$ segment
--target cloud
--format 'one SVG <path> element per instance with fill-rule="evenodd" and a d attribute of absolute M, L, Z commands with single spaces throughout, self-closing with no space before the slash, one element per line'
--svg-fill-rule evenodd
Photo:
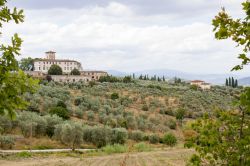
<path fill-rule="evenodd" d="M 43 52 L 52 49 L 58 52 L 58 56 L 62 58 L 69 58 L 78 60 L 82 62 L 85 69 L 113 69 L 127 71 L 132 71 L 148 69 L 171 68 L 190 72 L 221 73 L 229 71 L 231 67 L 238 62 L 235 57 L 238 51 L 230 41 L 216 41 L 213 35 L 211 23 L 212 16 L 216 14 L 221 4 L 214 0 L 209 3 L 203 0 L 195 0 L 189 1 L 183 0 L 171 1 L 161 0 L 157 3 L 151 0 L 125 1 L 113 1 L 104 3 L 96 0 L 80 2 L 81 1 L 34 1 L 36 0 L 23 3 L 26 8 L 26 19 L 25 23 L 18 25 L 12 24 L 4 27 L 3 39 L 6 41 L 9 36 L 15 32 L 18 32 L 24 40 L 23 50 L 22 51 L 24 56 L 43 57 Z M 234 8 L 235 0 L 225 3 L 234 13 L 238 13 Z M 240 8 L 240 2 L 236 3 Z"/>

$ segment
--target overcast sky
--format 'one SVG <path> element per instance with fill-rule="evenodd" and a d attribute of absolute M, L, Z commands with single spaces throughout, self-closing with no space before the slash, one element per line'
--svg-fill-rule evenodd
<path fill-rule="evenodd" d="M 18 25 L 13 24 L 4 26 L 3 40 L 7 42 L 13 33 L 18 32 L 24 41 L 22 49 L 22 57 L 44 57 L 44 51 L 53 50 L 57 52 L 57 56 L 61 58 L 79 60 L 82 64 L 84 69 L 101 69 L 105 70 L 110 69 L 129 72 L 150 69 L 173 69 L 195 73 L 228 73 L 233 66 L 239 62 L 236 57 L 240 50 L 236 48 L 234 43 L 230 41 L 218 41 L 214 39 L 214 35 L 212 31 L 211 21 L 215 15 L 219 12 L 223 5 L 233 17 L 239 17 L 243 15 L 241 8 L 241 4 L 242 0 L 118 0 L 116 1 L 103 0 L 11 0 L 10 5 L 25 9 L 25 23 Z M 242 73 L 250 71 L 248 66 Z"/>

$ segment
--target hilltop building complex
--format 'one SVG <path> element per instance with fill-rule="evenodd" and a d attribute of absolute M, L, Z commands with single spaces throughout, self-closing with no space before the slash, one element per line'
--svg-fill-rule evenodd
<path fill-rule="evenodd" d="M 34 71 L 26 71 L 27 74 L 38 78 L 45 78 L 48 74 L 49 69 L 52 65 L 56 65 L 60 66 L 63 72 L 63 75 L 51 75 L 52 80 L 56 81 L 57 82 L 76 82 L 81 81 L 85 82 L 94 81 L 98 80 L 101 76 L 107 76 L 108 74 L 107 72 L 103 71 L 91 71 L 83 70 L 80 62 L 74 60 L 62 59 L 56 59 L 56 52 L 52 51 L 47 51 L 49 52 L 45 52 L 46 57 L 43 59 L 44 58 L 35 59 L 34 62 Z M 80 71 L 80 75 L 70 75 L 70 74 L 73 69 L 76 69 Z"/>

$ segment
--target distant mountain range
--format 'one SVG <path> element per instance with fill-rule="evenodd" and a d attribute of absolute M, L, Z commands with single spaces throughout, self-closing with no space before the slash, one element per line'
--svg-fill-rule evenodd
<path fill-rule="evenodd" d="M 250 85 L 250 77 L 245 77 L 238 80 L 238 81 L 240 85 Z"/>
<path fill-rule="evenodd" d="M 233 74 L 196 74 L 188 73 L 176 70 L 166 69 L 155 69 L 157 70 L 151 69 L 153 70 L 146 70 L 133 72 L 138 78 L 141 74 L 143 75 L 147 75 L 150 77 L 155 75 L 160 77 L 164 76 L 164 77 L 169 79 L 175 77 L 181 78 L 187 80 L 194 80 L 196 79 L 203 80 L 210 83 L 214 84 L 221 85 L 225 83 L 226 78 L 231 77 L 238 79 L 239 84 L 242 85 L 250 85 L 250 77 L 247 77 L 243 78 L 237 75 Z M 110 75 L 117 76 L 121 76 L 132 75 L 133 73 L 130 73 L 113 70 L 108 70 L 108 72 Z"/>

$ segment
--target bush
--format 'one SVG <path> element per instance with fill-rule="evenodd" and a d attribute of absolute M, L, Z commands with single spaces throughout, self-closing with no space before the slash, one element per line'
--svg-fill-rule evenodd
<path fill-rule="evenodd" d="M 176 145 L 177 144 L 177 140 L 175 136 L 173 134 L 169 133 L 170 134 L 165 134 L 162 139 L 163 143 L 169 146 L 171 146 L 171 147 Z"/>
<path fill-rule="evenodd" d="M 150 135 L 148 137 L 149 142 L 153 144 L 155 144 L 159 143 L 160 138 L 159 137 L 158 135 L 154 134 Z"/>
<path fill-rule="evenodd" d="M 143 112 L 144 111 L 148 111 L 149 109 L 147 105 L 145 103 L 142 107 Z"/>
<path fill-rule="evenodd" d="M 70 114 L 68 110 L 66 108 L 62 107 L 54 107 L 50 109 L 49 113 L 52 114 L 58 115 L 60 117 L 66 120 L 70 118 Z"/>
<path fill-rule="evenodd" d="M 171 129 L 176 129 L 176 121 L 172 119 L 170 119 L 168 123 L 168 127 Z"/>
<path fill-rule="evenodd" d="M 83 111 L 78 108 L 75 112 L 77 117 L 81 119 L 83 118 Z"/>
<path fill-rule="evenodd" d="M 152 149 L 150 146 L 142 142 L 134 145 L 134 149 L 139 152 L 151 151 Z"/>
<path fill-rule="evenodd" d="M 142 131 L 136 130 L 138 131 L 133 131 L 129 133 L 129 139 L 136 140 L 134 141 L 140 142 L 138 141 L 143 141 L 144 135 L 145 135 Z"/>
<path fill-rule="evenodd" d="M 1 149 L 6 149 L 4 148 L 12 149 L 12 147 L 15 143 L 15 141 L 14 137 L 10 136 L 0 136 L 0 145 Z"/>
<path fill-rule="evenodd" d="M 87 114 L 87 116 L 88 120 L 94 121 L 93 120 L 95 119 L 95 115 L 93 111 L 89 111 Z"/>
<path fill-rule="evenodd" d="M 61 100 L 60 99 L 57 103 L 57 107 L 60 107 L 67 108 L 66 104 Z"/>
<path fill-rule="evenodd" d="M 114 143 L 120 144 L 124 144 L 128 138 L 128 133 L 126 129 L 122 128 L 115 128 L 113 129 L 112 130 L 112 135 L 111 142 Z"/>
<path fill-rule="evenodd" d="M 28 158 L 32 156 L 32 153 L 28 152 L 24 152 L 26 151 L 18 153 L 17 152 L 17 157 L 24 158 Z"/>
<path fill-rule="evenodd" d="M 102 148 L 102 152 L 103 151 L 108 154 L 117 153 L 123 153 L 128 152 L 128 148 L 127 145 L 113 144 L 115 145 L 108 145 Z"/>
<path fill-rule="evenodd" d="M 111 99 L 114 100 L 118 99 L 119 98 L 119 94 L 117 93 L 112 93 L 111 95 Z"/>

